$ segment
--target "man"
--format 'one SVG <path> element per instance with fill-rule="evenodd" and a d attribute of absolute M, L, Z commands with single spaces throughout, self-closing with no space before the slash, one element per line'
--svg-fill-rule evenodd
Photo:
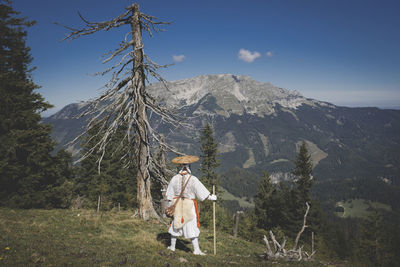
<path fill-rule="evenodd" d="M 200 159 L 196 156 L 183 156 L 172 159 L 172 162 L 181 165 L 181 171 L 171 179 L 166 192 L 166 196 L 169 202 L 169 206 L 173 204 L 178 198 L 185 184 L 186 184 L 182 197 L 176 205 L 174 215 L 174 219 L 168 231 L 171 235 L 171 245 L 167 248 L 175 252 L 176 241 L 178 236 L 183 236 L 188 239 L 191 239 L 193 246 L 193 253 L 196 255 L 206 255 L 199 249 L 198 238 L 200 233 L 199 226 L 200 228 L 196 198 L 202 201 L 207 200 L 216 201 L 217 199 L 216 195 L 210 193 L 204 185 L 200 182 L 198 178 L 192 175 L 189 164 L 196 162 Z"/>

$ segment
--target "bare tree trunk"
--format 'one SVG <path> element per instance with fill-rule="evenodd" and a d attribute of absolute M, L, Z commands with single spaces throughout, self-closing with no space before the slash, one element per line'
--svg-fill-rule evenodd
<path fill-rule="evenodd" d="M 98 201 L 97 212 L 99 212 L 100 208 L 100 204 L 101 200 L 100 195 L 98 197 Z"/>
<path fill-rule="evenodd" d="M 146 127 L 147 116 L 144 99 L 145 93 L 145 76 L 143 64 L 144 60 L 143 55 L 142 32 L 139 15 L 139 5 L 135 3 L 132 12 L 132 24 L 131 22 L 134 57 L 134 72 L 132 97 L 135 97 L 138 111 L 135 115 L 137 119 L 137 124 L 135 124 L 136 134 L 136 138 L 135 142 L 137 154 L 137 165 L 138 169 L 137 178 L 137 191 L 138 213 L 139 217 L 145 220 L 158 216 L 154 208 L 150 189 L 151 185 L 150 176 L 148 166 L 150 165 L 149 158 L 150 153 L 148 133 Z"/>
<path fill-rule="evenodd" d="M 311 253 L 314 253 L 314 232 L 312 232 L 312 238 L 311 249 Z"/>
<path fill-rule="evenodd" d="M 303 225 L 301 229 L 297 235 L 295 241 L 294 245 L 292 250 L 295 251 L 297 247 L 298 243 L 299 240 L 301 235 L 304 231 L 307 226 L 306 223 L 307 216 L 309 211 L 310 207 L 307 201 L 306 203 L 307 208 L 305 213 L 304 215 L 303 224 Z"/>
<path fill-rule="evenodd" d="M 235 215 L 235 222 L 234 233 L 234 237 L 237 237 L 238 230 L 239 220 L 239 212 L 237 211 Z"/>

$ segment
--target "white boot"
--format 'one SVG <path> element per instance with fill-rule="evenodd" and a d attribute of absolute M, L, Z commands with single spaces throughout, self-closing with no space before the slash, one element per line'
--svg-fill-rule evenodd
<path fill-rule="evenodd" d="M 175 251 L 175 249 L 177 238 L 171 235 L 171 244 L 168 248 L 169 250 L 174 251 Z"/>
<path fill-rule="evenodd" d="M 194 250 L 193 253 L 196 255 L 207 255 L 201 251 L 199 247 L 198 238 L 193 238 L 192 241 L 193 246 Z"/>

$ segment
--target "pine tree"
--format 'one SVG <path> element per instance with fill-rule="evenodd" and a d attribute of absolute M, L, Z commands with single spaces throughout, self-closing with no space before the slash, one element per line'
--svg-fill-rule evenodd
<path fill-rule="evenodd" d="M 104 155 L 101 165 L 101 173 L 98 172 L 98 162 L 101 152 L 93 153 L 83 160 L 80 167 L 79 175 L 76 179 L 77 194 L 88 198 L 92 207 L 96 206 L 99 195 L 100 196 L 102 209 L 109 209 L 119 203 L 121 207 L 128 208 L 136 205 L 136 166 L 125 166 L 125 162 L 121 158 L 124 154 L 128 144 L 122 143 L 121 149 L 114 153 L 109 148 Z M 81 153 L 84 154 L 96 144 L 101 136 L 95 128 L 90 131 L 86 139 L 91 141 L 84 143 Z M 108 145 L 115 147 L 120 146 L 125 129 L 121 128 L 113 138 Z"/>
<path fill-rule="evenodd" d="M 261 180 L 259 184 L 259 189 L 257 194 L 255 197 L 255 213 L 257 217 L 257 226 L 264 229 L 268 230 L 272 228 L 272 225 L 274 225 L 274 221 L 272 215 L 272 195 L 274 190 L 274 186 L 272 183 L 270 176 L 267 172 L 264 172 Z"/>
<path fill-rule="evenodd" d="M 218 151 L 217 150 L 218 145 L 215 141 L 212 128 L 210 124 L 206 124 L 206 126 L 202 129 L 200 138 L 201 144 L 201 152 L 200 159 L 201 157 L 200 170 L 202 174 L 201 180 L 205 187 L 210 190 L 214 184 L 217 191 L 217 175 L 215 170 L 220 164 L 217 158 Z M 212 219 L 212 204 L 209 200 L 199 204 L 201 214 L 200 218 L 200 222 L 205 226 L 211 225 Z"/>
<path fill-rule="evenodd" d="M 288 232 L 295 234 L 301 225 L 306 208 L 306 202 L 310 203 L 310 210 L 307 219 L 308 226 L 305 236 L 309 237 L 311 231 L 316 232 L 320 231 L 321 225 L 321 218 L 323 217 L 322 210 L 319 204 L 320 203 L 311 197 L 311 189 L 314 183 L 314 179 L 312 175 L 313 165 L 310 154 L 304 141 L 300 145 L 295 161 L 295 168 L 292 174 L 296 177 L 290 193 L 288 220 L 287 228 L 292 229 Z"/>
<path fill-rule="evenodd" d="M 303 202 L 303 203 L 311 201 L 311 194 L 310 190 L 313 183 L 312 170 L 313 166 L 312 162 L 311 157 L 306 146 L 305 142 L 303 141 L 299 148 L 299 152 L 296 158 L 295 163 L 295 169 L 292 173 L 296 176 L 296 180 L 295 185 L 298 195 L 298 200 Z"/>
<path fill-rule="evenodd" d="M 310 192 L 313 180 L 312 179 L 312 164 L 311 157 L 306 146 L 305 142 L 302 142 L 299 148 L 299 152 L 296 156 L 295 163 L 295 169 L 291 172 L 295 177 L 295 179 L 290 190 L 290 195 L 286 196 L 286 200 L 288 204 L 288 211 L 289 209 L 288 218 L 289 220 L 287 225 L 291 234 L 295 234 L 298 228 L 301 224 L 306 208 L 305 202 L 311 203 L 311 192 Z"/>
<path fill-rule="evenodd" d="M 217 151 L 218 145 L 213 136 L 213 130 L 210 124 L 206 124 L 206 126 L 202 129 L 200 138 L 201 142 L 201 161 L 200 170 L 202 174 L 202 181 L 204 185 L 208 188 L 212 188 L 212 185 L 216 185 L 217 177 L 215 170 L 220 164 L 219 160 L 217 159 L 218 149 Z"/>
<path fill-rule="evenodd" d="M 32 60 L 30 53 L 30 48 L 26 46 L 25 40 L 27 35 L 26 28 L 32 26 L 35 22 L 17 17 L 19 12 L 14 11 L 10 1 L 1 1 L 0 6 L 0 125 L 0 205 L 6 205 L 26 208 L 54 206 L 52 190 L 63 183 L 61 173 L 55 170 L 58 161 L 50 155 L 56 144 L 50 138 L 51 127 L 41 123 L 41 112 L 51 107 L 35 89 L 39 88 L 33 81 L 31 75 L 33 69 L 29 67 Z"/>
<path fill-rule="evenodd" d="M 76 168 L 72 164 L 72 154 L 63 149 L 59 149 L 53 159 L 53 165 L 51 171 L 56 178 L 54 182 L 50 188 L 48 196 L 48 202 L 52 203 L 52 207 L 61 208 L 70 208 L 72 201 L 75 197 L 74 190 L 75 192 L 75 185 L 74 180 L 76 173 Z"/>
<path fill-rule="evenodd" d="M 390 236 L 386 235 L 388 234 L 385 230 L 383 220 L 383 216 L 375 208 L 367 218 L 363 219 L 360 225 L 359 231 L 360 235 L 359 239 L 358 256 L 360 261 L 367 265 L 372 266 L 394 266 L 391 264 L 389 264 L 388 251 L 387 244 L 390 240 Z"/>

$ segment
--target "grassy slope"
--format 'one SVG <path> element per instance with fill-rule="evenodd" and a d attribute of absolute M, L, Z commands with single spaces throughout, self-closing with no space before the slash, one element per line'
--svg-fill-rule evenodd
<path fill-rule="evenodd" d="M 254 207 L 254 203 L 249 203 L 251 202 L 246 201 L 244 197 L 242 198 L 237 197 L 232 194 L 225 189 L 221 187 L 221 191 L 222 191 L 220 198 L 224 200 L 237 200 L 240 206 L 240 207 L 247 208 L 252 208 Z"/>
<path fill-rule="evenodd" d="M 371 212 L 370 208 L 386 210 L 387 211 L 391 211 L 391 207 L 388 205 L 378 202 L 374 202 L 362 199 L 352 199 L 345 202 L 338 202 L 336 205 L 344 208 L 344 213 L 338 212 L 335 213 L 340 217 L 358 217 L 360 218 L 367 217 Z"/>
<path fill-rule="evenodd" d="M 133 217 L 131 212 L 112 212 L 98 213 L 87 210 L 14 210 L 1 208 L 0 213 L 0 266 L 69 266 L 114 266 L 118 265 L 133 266 L 216 266 L 229 265 L 252 266 L 268 266 L 273 264 L 259 257 L 264 251 L 264 245 L 249 242 L 218 232 L 217 249 L 217 256 L 212 255 L 213 247 L 213 239 L 211 230 L 203 229 L 199 239 L 202 250 L 208 252 L 208 256 L 196 256 L 191 253 L 192 247 L 188 240 L 179 239 L 176 253 L 170 252 L 166 247 L 169 242 L 169 235 L 165 225 L 155 221 L 145 222 Z M 307 266 L 318 266 L 316 262 L 301 264 Z"/>

